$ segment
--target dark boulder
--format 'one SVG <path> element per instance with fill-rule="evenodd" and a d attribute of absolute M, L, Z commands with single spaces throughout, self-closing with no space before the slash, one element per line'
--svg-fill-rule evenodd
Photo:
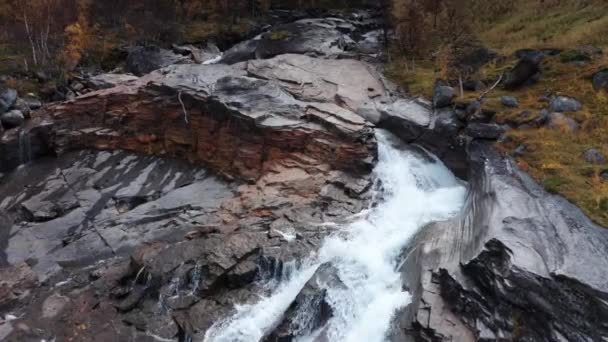
<path fill-rule="evenodd" d="M 327 299 L 327 288 L 344 288 L 345 286 L 340 279 L 336 268 L 329 263 L 326 263 L 321 265 L 297 296 L 284 315 L 283 320 L 264 341 L 267 342 L 276 342 L 291 341 L 300 337 L 308 336 L 313 332 L 324 326 L 333 315 L 333 310 Z"/>
<path fill-rule="evenodd" d="M 433 101 L 433 106 L 436 108 L 441 108 L 449 106 L 453 104 L 453 100 L 455 96 L 455 92 L 452 87 L 441 85 L 437 85 L 434 90 Z"/>
<path fill-rule="evenodd" d="M 590 148 L 584 152 L 584 157 L 587 162 L 591 164 L 599 164 L 599 165 L 608 163 L 606 158 L 598 149 L 594 148 Z"/>
<path fill-rule="evenodd" d="M 561 112 L 559 113 L 570 112 L 576 112 L 582 110 L 582 104 L 577 100 L 573 98 L 564 96 L 557 96 L 552 99 L 550 103 L 550 109 L 555 112 Z"/>
<path fill-rule="evenodd" d="M 17 99 L 17 91 L 13 89 L 9 88 L 2 90 L 0 90 L 0 114 L 1 114 L 9 110 L 14 104 Z"/>
<path fill-rule="evenodd" d="M 221 63 L 227 64 L 231 65 L 237 63 L 257 58 L 256 57 L 256 51 L 259 41 L 258 39 L 252 39 L 240 43 L 234 46 L 228 50 L 224 52 L 221 59 Z"/>
<path fill-rule="evenodd" d="M 465 133 L 472 138 L 483 139 L 497 140 L 505 131 L 503 127 L 494 123 L 470 123 L 465 129 Z"/>
<path fill-rule="evenodd" d="M 542 54 L 538 55 L 533 55 L 529 57 L 523 58 L 514 66 L 512 70 L 508 73 L 504 82 L 504 87 L 507 89 L 515 89 L 525 85 L 534 83 L 538 78 L 541 72 L 540 63 L 542 59 Z"/>
<path fill-rule="evenodd" d="M 599 71 L 593 75 L 592 82 L 594 90 L 599 91 L 601 90 L 608 91 L 608 69 L 604 69 Z"/>
<path fill-rule="evenodd" d="M 10 111 L 5 113 L 1 115 L 0 116 L 0 120 L 2 124 L 5 128 L 12 128 L 20 126 L 24 123 L 25 119 L 24 115 L 21 111 L 17 110 L 12 110 Z"/>
<path fill-rule="evenodd" d="M 545 56 L 545 54 L 542 50 L 525 48 L 526 49 L 520 49 L 516 51 L 515 50 L 515 55 L 518 59 L 523 60 L 532 60 L 537 61 L 541 59 Z"/>
<path fill-rule="evenodd" d="M 171 51 L 154 46 L 147 46 L 143 47 L 138 47 L 131 49 L 128 54 L 126 64 L 127 71 L 139 76 L 143 75 L 172 64 L 187 60 L 184 56 L 176 54 Z"/>
<path fill-rule="evenodd" d="M 484 89 L 485 88 L 485 84 L 481 81 L 475 80 L 467 80 L 463 82 L 463 89 L 467 91 L 479 91 Z"/>
<path fill-rule="evenodd" d="M 13 106 L 14 110 L 18 110 L 23 113 L 23 115 L 27 118 L 29 118 L 29 113 L 30 115 L 31 109 L 27 101 L 21 98 L 18 98 L 15 102 Z"/>
<path fill-rule="evenodd" d="M 35 97 L 31 96 L 26 96 L 21 99 L 27 104 L 27 106 L 32 110 L 36 110 L 42 107 L 42 103 L 41 100 Z"/>

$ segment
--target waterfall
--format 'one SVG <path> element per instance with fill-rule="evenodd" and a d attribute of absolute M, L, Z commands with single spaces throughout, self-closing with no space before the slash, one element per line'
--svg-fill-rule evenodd
<path fill-rule="evenodd" d="M 294 276 L 287 280 L 270 296 L 253 305 L 238 306 L 236 314 L 224 321 L 217 323 L 206 332 L 205 341 L 211 342 L 246 341 L 259 341 L 278 323 L 282 315 L 321 263 L 330 262 L 338 271 L 338 275 L 344 286 L 337 288 L 327 287 L 327 301 L 333 309 L 333 315 L 322 330 L 307 332 L 302 336 L 298 336 L 298 341 L 317 341 L 316 336 L 322 333 L 326 341 L 383 342 L 390 329 L 394 312 L 410 303 L 410 294 L 403 290 L 401 275 L 398 271 L 398 258 L 413 236 L 423 227 L 431 222 L 448 219 L 460 212 L 466 193 L 465 188 L 441 162 L 430 160 L 410 151 L 403 151 L 391 145 L 389 136 L 380 131 L 378 135 L 379 161 L 374 171 L 378 192 L 379 202 L 364 216 L 342 228 L 340 232 L 326 238 L 317 254 L 312 256 Z"/>
<path fill-rule="evenodd" d="M 18 145 L 19 165 L 25 165 L 30 163 L 32 159 L 31 145 L 30 136 L 29 132 L 24 128 L 19 130 Z"/>

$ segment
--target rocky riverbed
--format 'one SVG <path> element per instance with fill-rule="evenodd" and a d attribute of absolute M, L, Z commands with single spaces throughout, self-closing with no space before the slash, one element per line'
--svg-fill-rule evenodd
<path fill-rule="evenodd" d="M 450 105 L 439 109 L 426 100 L 404 98 L 382 75 L 378 60 L 382 47 L 379 19 L 365 12 L 350 16 L 303 19 L 277 26 L 208 60 L 179 60 L 140 67 L 142 76 L 97 76 L 105 85 L 65 102 L 51 103 L 32 113 L 22 125 L 3 132 L 0 145 L 0 257 L 0 341 L 196 341 L 218 337 L 217 327 L 229 328 L 243 306 L 255 308 L 262 298 L 281 298 L 284 308 L 266 320 L 260 334 L 239 336 L 246 340 L 289 341 L 309 334 L 314 341 L 331 340 L 337 326 L 343 305 L 331 299 L 334 289 L 388 290 L 381 287 L 360 287 L 349 267 L 322 256 L 330 237 L 352 242 L 363 236 L 362 244 L 347 244 L 353 258 L 378 244 L 389 257 L 390 293 L 407 304 L 394 306 L 378 329 L 370 340 L 427 341 L 520 340 L 525 341 L 600 341 L 608 337 L 608 231 L 592 223 L 580 210 L 556 195 L 550 195 L 526 176 L 508 157 L 501 156 L 490 146 L 503 132 L 496 124 L 463 117 Z M 436 209 L 446 197 L 438 197 L 419 210 L 411 209 L 431 190 L 466 187 L 467 195 L 459 206 L 455 195 L 444 212 Z M 374 220 L 373 214 L 390 203 L 407 214 L 388 221 Z M 390 183 L 379 170 L 403 159 L 416 161 L 392 166 L 395 177 L 412 174 L 410 181 Z M 385 238 L 354 234 L 363 222 L 389 231 Z M 460 178 L 423 174 L 442 163 Z M 393 133 L 401 141 L 376 139 L 379 127 Z M 389 199 L 401 190 L 390 186 L 418 189 L 394 202 Z M 394 152 L 379 155 L 389 144 Z M 378 274 L 361 272 L 366 280 Z M 283 292 L 285 284 L 298 285 Z M 300 315 L 313 312 L 313 320 Z"/>

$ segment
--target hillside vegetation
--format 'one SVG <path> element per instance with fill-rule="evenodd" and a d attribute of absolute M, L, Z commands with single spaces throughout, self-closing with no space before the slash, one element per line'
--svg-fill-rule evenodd
<path fill-rule="evenodd" d="M 505 138 L 496 143 L 499 149 L 514 156 L 521 168 L 528 172 L 549 191 L 561 194 L 579 206 L 596 222 L 608 227 L 608 165 L 605 161 L 600 163 L 590 163 L 584 156 L 585 151 L 593 148 L 608 157 L 608 95 L 605 90 L 594 90 L 591 80 L 594 74 L 608 66 L 608 2 L 600 0 L 525 1 L 521 0 L 492 14 L 471 19 L 470 39 L 498 53 L 498 57 L 470 75 L 471 79 L 481 80 L 488 86 L 513 67 L 519 61 L 514 52 L 520 49 L 555 49 L 559 54 L 545 57 L 541 65 L 542 75 L 538 82 L 511 91 L 499 86 L 488 94 L 483 105 L 496 112 L 495 121 L 511 126 Z M 387 66 L 387 74 L 412 95 L 432 96 L 435 79 L 450 78 L 442 54 L 442 44 L 446 43 L 439 37 L 432 46 L 426 47 L 422 54 L 413 50 L 391 49 L 391 61 Z M 550 128 L 545 125 L 538 127 L 526 124 L 539 119 L 542 110 L 549 107 L 548 97 L 562 95 L 574 98 L 583 103 L 582 111 L 565 114 L 579 123 L 579 130 L 573 131 L 563 128 Z M 503 95 L 514 96 L 519 102 L 518 108 L 508 108 L 501 105 L 500 100 Z M 465 92 L 463 98 L 456 100 L 465 103 L 477 98 L 482 90 Z M 600 49 L 605 52 L 588 54 L 582 52 Z M 487 15 L 492 9 L 477 10 Z"/>

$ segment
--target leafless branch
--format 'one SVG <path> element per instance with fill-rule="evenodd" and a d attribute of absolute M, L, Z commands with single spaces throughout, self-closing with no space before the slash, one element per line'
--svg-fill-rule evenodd
<path fill-rule="evenodd" d="M 505 73 L 501 74 L 497 80 L 490 88 L 485 91 L 478 97 L 478 101 L 482 101 L 484 97 L 498 86 L 502 80 L 504 74 Z"/>
<path fill-rule="evenodd" d="M 184 115 L 184 120 L 186 124 L 189 124 L 188 115 L 187 111 L 186 110 L 185 106 L 181 98 L 181 96 L 182 92 L 180 90 L 178 93 L 178 101 L 180 102 Z"/>

